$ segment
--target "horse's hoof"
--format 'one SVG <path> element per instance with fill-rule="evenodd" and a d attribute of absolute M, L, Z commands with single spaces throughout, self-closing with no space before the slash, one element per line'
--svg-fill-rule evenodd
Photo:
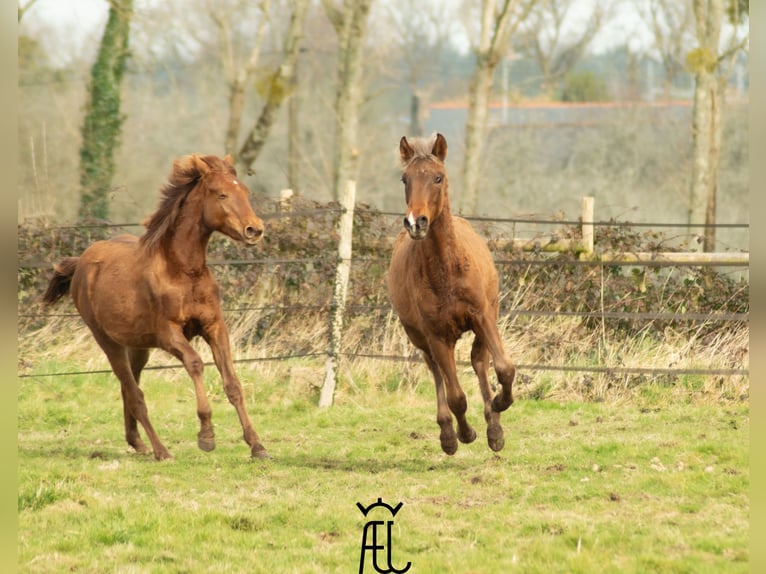
<path fill-rule="evenodd" d="M 213 440 L 198 439 L 198 446 L 201 450 L 206 452 L 210 452 L 214 450 L 216 446 L 215 441 Z"/>
<path fill-rule="evenodd" d="M 454 433 L 454 432 L 445 434 L 444 432 L 440 437 L 440 441 L 442 450 L 448 455 L 454 455 L 458 448 L 458 442 Z"/>
<path fill-rule="evenodd" d="M 269 459 L 270 456 L 265 448 L 261 444 L 257 443 L 251 447 L 251 458 L 265 459 Z"/>
<path fill-rule="evenodd" d="M 150 451 L 149 450 L 145 443 L 139 439 L 133 443 L 129 443 L 130 446 L 134 449 L 136 453 L 141 454 L 145 454 Z"/>
<path fill-rule="evenodd" d="M 172 457 L 168 451 L 163 447 L 159 450 L 154 452 L 154 456 L 157 461 L 172 460 Z"/>
<path fill-rule="evenodd" d="M 488 445 L 493 451 L 497 452 L 503 449 L 505 443 L 504 440 L 504 433 L 502 427 L 497 423 L 491 423 L 487 429 L 487 433 Z"/>
<path fill-rule="evenodd" d="M 510 407 L 513 402 L 513 398 L 506 399 L 505 401 L 503 396 L 499 394 L 496 394 L 492 401 L 492 410 L 499 413 L 505 411 Z"/>
<path fill-rule="evenodd" d="M 477 436 L 476 431 L 472 427 L 468 427 L 468 431 L 467 436 L 461 436 L 459 433 L 458 438 L 462 443 L 467 444 L 471 443 L 476 440 Z"/>
<path fill-rule="evenodd" d="M 206 452 L 210 452 L 214 450 L 216 446 L 215 439 L 213 438 L 209 438 L 198 436 L 198 446 L 201 450 Z"/>
<path fill-rule="evenodd" d="M 455 441 L 454 443 L 448 444 L 443 443 L 442 442 L 441 447 L 445 454 L 449 455 L 450 456 L 454 455 L 457 451 L 458 447 L 458 443 Z"/>

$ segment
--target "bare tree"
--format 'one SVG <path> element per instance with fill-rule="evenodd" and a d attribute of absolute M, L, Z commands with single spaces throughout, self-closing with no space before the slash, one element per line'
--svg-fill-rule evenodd
<path fill-rule="evenodd" d="M 695 223 L 704 220 L 706 225 L 704 236 L 704 251 L 715 251 L 715 228 L 711 226 L 716 220 L 717 177 L 720 153 L 724 101 L 723 96 L 732 58 L 747 45 L 749 35 L 739 38 L 733 33 L 726 48 L 720 53 L 721 31 L 724 20 L 726 0 L 693 0 L 693 5 L 698 46 L 687 55 L 686 65 L 694 73 L 695 83 L 692 129 L 693 142 L 692 149 L 692 172 L 689 201 L 689 223 Z M 737 27 L 744 16 L 740 12 L 740 3 L 736 0 L 729 0 L 729 17 Z"/>
<path fill-rule="evenodd" d="M 18 22 L 21 22 L 23 16 L 38 0 L 28 0 L 26 4 L 22 5 L 19 1 L 18 8 Z"/>
<path fill-rule="evenodd" d="M 271 0 L 262 0 L 258 5 L 260 14 L 253 37 L 253 43 L 246 58 L 237 49 L 234 30 L 240 26 L 242 15 L 250 2 L 240 0 L 234 8 L 223 10 L 210 0 L 206 0 L 206 5 L 209 15 L 216 27 L 218 34 L 218 53 L 228 86 L 229 114 L 224 142 L 225 153 L 229 154 L 236 158 L 240 127 L 245 103 L 246 89 L 257 67 L 269 19 L 271 4 Z"/>
<path fill-rule="evenodd" d="M 685 55 L 688 50 L 693 32 L 694 18 L 691 2 L 687 0 L 649 0 L 648 6 L 641 13 L 642 17 L 652 32 L 654 48 L 658 51 L 665 73 L 663 96 L 667 99 L 670 95 L 670 90 L 677 77 L 683 72 Z"/>
<path fill-rule="evenodd" d="M 359 112 L 362 101 L 362 71 L 363 41 L 366 36 L 368 17 L 373 0 L 343 0 L 342 6 L 338 6 L 331 0 L 322 0 L 323 7 L 336 32 L 338 43 L 338 71 L 335 108 L 336 114 L 333 197 L 337 200 L 341 197 L 346 180 L 352 178 L 355 171 L 355 161 L 358 155 L 358 140 Z"/>
<path fill-rule="evenodd" d="M 603 0 L 596 2 L 585 24 L 577 27 L 577 32 L 567 31 L 567 25 L 571 20 L 573 0 L 539 0 L 528 17 L 520 26 L 520 31 L 514 43 L 516 50 L 536 63 L 541 70 L 543 91 L 551 98 L 560 80 L 575 67 L 582 58 L 594 38 L 608 18 L 608 9 Z"/>
<path fill-rule="evenodd" d="M 479 34 L 478 41 L 474 42 L 473 48 L 476 58 L 476 67 L 469 86 L 469 103 L 465 134 L 465 152 L 463 172 L 463 192 L 461 205 L 471 212 L 476 212 L 478 196 L 478 181 L 481 157 L 487 122 L 489 102 L 491 96 L 495 69 L 500 62 L 507 48 L 510 35 L 529 14 L 537 0 L 482 0 L 481 4 Z"/>
<path fill-rule="evenodd" d="M 264 145 L 276 117 L 277 112 L 293 87 L 293 80 L 300 43 L 303 33 L 303 27 L 309 0 L 293 0 L 293 9 L 287 33 L 284 40 L 282 61 L 279 67 L 269 79 L 266 101 L 257 122 L 247 135 L 239 151 L 239 161 L 249 172 Z"/>
<path fill-rule="evenodd" d="M 410 123 L 408 135 L 415 136 L 422 135 L 423 102 L 428 99 L 430 93 L 434 88 L 435 73 L 440 63 L 440 59 L 451 34 L 454 20 L 445 15 L 446 7 L 441 3 L 418 0 L 400 0 L 386 4 L 386 15 L 391 27 L 385 30 L 386 36 L 395 42 L 401 63 L 394 71 L 396 81 L 405 85 L 410 92 Z"/>

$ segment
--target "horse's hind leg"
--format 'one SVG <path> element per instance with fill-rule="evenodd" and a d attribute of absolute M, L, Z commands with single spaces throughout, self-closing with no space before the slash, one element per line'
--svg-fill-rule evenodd
<path fill-rule="evenodd" d="M 125 348 L 109 341 L 94 332 L 95 336 L 108 358 L 114 373 L 120 381 L 125 411 L 142 425 L 151 442 L 155 459 L 160 460 L 171 458 L 166 448 L 161 442 L 150 422 L 144 396 L 134 377 L 132 365 Z M 128 423 L 126 420 L 126 432 Z"/>
<path fill-rule="evenodd" d="M 491 400 L 492 398 L 488 377 L 489 361 L 489 352 L 486 346 L 480 337 L 476 336 L 473 343 L 471 353 L 471 362 L 474 370 L 479 380 L 479 385 L 484 404 L 484 414 L 487 425 L 487 438 L 489 447 L 495 452 L 499 451 L 503 448 L 504 444 L 503 430 L 500 424 L 500 414 L 492 408 Z"/>
<path fill-rule="evenodd" d="M 505 353 L 496 322 L 497 312 L 491 314 L 486 312 L 474 320 L 474 330 L 476 335 L 487 347 L 492 357 L 495 370 L 501 389 L 492 400 L 492 409 L 498 413 L 508 409 L 513 402 L 512 387 L 515 376 L 515 366 Z"/>
<path fill-rule="evenodd" d="M 140 437 L 137 426 L 137 420 L 130 411 L 125 387 L 121 385 L 123 400 L 125 427 L 125 434 L 128 444 L 134 448 L 138 453 L 144 453 L 148 451 L 147 447 Z M 149 350 L 130 348 L 128 351 L 128 358 L 130 363 L 132 375 L 135 380 L 137 385 L 140 384 L 140 375 L 149 358 Z"/>

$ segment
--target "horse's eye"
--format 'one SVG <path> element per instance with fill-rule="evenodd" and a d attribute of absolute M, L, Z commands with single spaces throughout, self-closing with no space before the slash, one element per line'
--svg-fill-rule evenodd
<path fill-rule="evenodd" d="M 434 180 L 434 181 L 436 184 L 440 184 L 442 181 L 442 176 L 438 175 L 437 175 Z"/>
<path fill-rule="evenodd" d="M 406 182 L 406 176 L 404 175 L 402 175 L 401 180 L 402 183 L 406 184 L 407 180 Z"/>
<path fill-rule="evenodd" d="M 220 193 L 218 196 L 219 201 L 220 200 L 224 200 L 227 199 L 228 196 L 224 193 Z"/>

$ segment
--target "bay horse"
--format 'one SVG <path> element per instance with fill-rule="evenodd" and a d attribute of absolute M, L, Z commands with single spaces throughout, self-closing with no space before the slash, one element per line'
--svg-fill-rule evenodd
<path fill-rule="evenodd" d="M 144 221 L 145 233 L 140 237 L 126 234 L 93 243 L 78 257 L 64 258 L 55 268 L 42 302 L 51 306 L 69 292 L 79 313 L 108 359 L 121 385 L 126 441 L 139 453 L 148 452 L 136 426 L 139 421 L 151 443 L 154 459 L 161 460 L 172 458 L 151 425 L 139 378 L 153 348 L 160 348 L 180 359 L 194 383 L 199 421 L 198 447 L 206 452 L 216 448 L 212 414 L 203 382 L 203 360 L 188 342 L 197 335 L 201 335 L 210 347 L 228 399 L 236 410 L 252 457 L 269 457 L 247 415 L 241 384 L 234 370 L 227 327 L 224 322 L 218 285 L 206 264 L 206 250 L 211 235 L 217 231 L 236 241 L 254 245 L 262 236 L 265 226 L 250 205 L 248 188 L 238 179 L 231 157 L 191 154 L 175 160 L 168 182 L 162 187 L 159 208 Z"/>
<path fill-rule="evenodd" d="M 471 364 L 478 378 L 484 405 L 488 444 L 494 452 L 504 447 L 503 431 L 499 421 L 501 412 L 509 408 L 513 401 L 512 386 L 516 368 L 505 353 L 497 326 L 498 312 L 498 276 L 487 245 L 466 220 L 451 214 L 446 169 L 447 142 L 442 134 L 408 141 L 404 136 L 398 143 L 407 210 L 402 229 L 396 239 L 387 276 L 387 283 L 390 300 L 410 341 L 421 351 L 435 382 L 441 448 L 448 456 L 457 452 L 458 442 L 469 443 L 475 440 L 476 432 L 466 419 L 467 399 L 458 382 L 454 353 L 456 343 L 464 332 L 473 331 L 475 335 L 471 352 Z M 490 354 L 501 389 L 492 398 L 487 374 Z M 453 427 L 452 413 L 458 422 L 457 435 Z"/>

